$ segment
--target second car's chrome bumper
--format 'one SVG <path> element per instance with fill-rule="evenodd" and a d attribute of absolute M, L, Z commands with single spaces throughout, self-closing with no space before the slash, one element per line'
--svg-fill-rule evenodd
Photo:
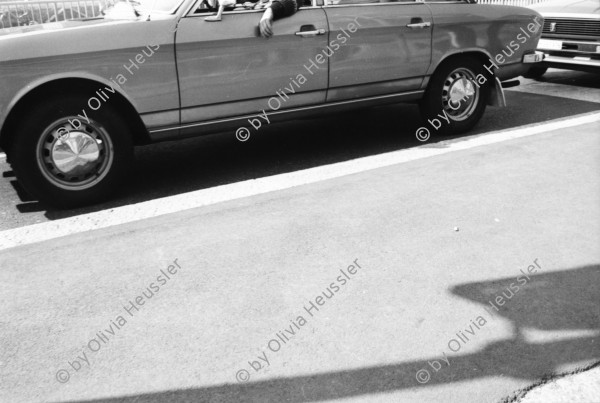
<path fill-rule="evenodd" d="M 565 57 L 549 55 L 546 55 L 544 61 L 544 62 L 558 64 L 575 65 L 600 68 L 600 60 L 583 57 L 579 56 L 571 57 Z"/>

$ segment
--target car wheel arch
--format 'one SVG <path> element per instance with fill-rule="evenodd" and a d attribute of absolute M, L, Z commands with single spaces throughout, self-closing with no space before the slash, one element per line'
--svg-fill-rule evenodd
<path fill-rule="evenodd" d="M 104 85 L 102 82 L 86 78 L 60 78 L 41 83 L 28 89 L 28 91 L 19 95 L 17 101 L 12 106 L 8 112 L 3 126 L 0 131 L 0 145 L 5 151 L 9 152 L 13 137 L 14 129 L 32 107 L 45 97 L 72 95 L 79 95 L 85 99 L 90 97 L 90 94 L 95 94 L 96 90 Z M 129 99 L 118 90 L 111 94 L 110 102 L 122 113 L 127 120 L 132 138 L 135 144 L 147 144 L 150 140 L 149 133 L 138 112 Z"/>
<path fill-rule="evenodd" d="M 441 69 L 447 64 L 457 59 L 466 58 L 474 58 L 480 61 L 482 64 L 484 66 L 489 64 L 492 57 L 485 51 L 480 49 L 478 50 L 472 50 L 461 52 L 450 53 L 444 56 L 435 67 L 430 72 L 430 74 L 425 81 L 424 79 L 422 90 L 427 90 L 431 81 L 431 77 L 432 77 Z M 490 102 L 495 95 L 495 91 L 490 92 L 490 99 L 487 101 Z"/>
<path fill-rule="evenodd" d="M 434 75 L 443 65 L 450 62 L 451 60 L 458 59 L 465 57 L 471 57 L 475 58 L 479 60 L 484 64 L 489 63 L 492 57 L 489 53 L 481 49 L 476 50 L 459 51 L 452 53 L 448 53 L 439 61 L 435 67 L 430 70 L 430 75 Z"/>

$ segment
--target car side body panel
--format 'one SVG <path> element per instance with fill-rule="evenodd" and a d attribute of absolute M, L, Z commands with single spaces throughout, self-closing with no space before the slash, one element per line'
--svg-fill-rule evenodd
<path fill-rule="evenodd" d="M 166 19 L 151 21 L 73 21 L 40 25 L 29 28 L 4 30 L 0 38 L 0 124 L 4 121 L 17 102 L 24 96 L 45 84 L 61 79 L 70 79 L 77 85 L 79 79 L 97 83 L 97 89 L 84 96 L 89 101 L 82 104 L 82 110 L 96 108 L 110 98 L 113 92 L 117 92 L 130 102 L 140 115 L 148 114 L 148 121 L 156 126 L 179 124 L 179 113 L 171 114 L 167 120 L 152 119 L 154 113 L 179 109 L 179 92 L 175 64 L 173 40 L 176 21 L 174 15 Z M 63 88 L 57 96 L 73 90 L 78 88 Z"/>
<path fill-rule="evenodd" d="M 478 53 L 486 55 L 485 65 L 493 67 L 491 61 L 499 67 L 497 75 L 502 81 L 517 77 L 528 70 L 529 66 L 522 64 L 523 54 L 535 51 L 541 32 L 540 26 L 543 20 L 537 12 L 519 7 L 445 2 L 427 2 L 433 15 L 434 25 L 433 30 L 432 63 L 427 74 L 431 75 L 444 60 L 450 57 L 468 52 Z M 538 27 L 537 32 L 531 32 L 528 27 Z"/>
<path fill-rule="evenodd" d="M 401 2 L 352 5 L 342 0 L 337 5 L 325 7 L 330 25 L 330 73 L 330 86 L 327 99 L 328 102 L 378 95 L 413 91 L 419 89 L 428 70 L 431 59 L 431 32 L 433 23 L 429 8 L 423 3 Z"/>
<path fill-rule="evenodd" d="M 303 29 L 327 31 L 327 21 L 324 10 L 317 7 L 301 8 L 295 14 L 276 23 L 276 35 L 268 40 L 258 35 L 257 26 L 263 11 L 230 12 L 220 23 L 211 23 L 204 20 L 207 14 L 188 15 L 180 21 L 177 36 L 177 60 L 181 89 L 182 125 L 196 122 L 254 113 L 264 110 L 269 113 L 276 110 L 325 103 L 328 82 L 327 65 L 310 73 L 303 67 L 327 45 L 327 35 L 302 37 L 295 34 Z"/>

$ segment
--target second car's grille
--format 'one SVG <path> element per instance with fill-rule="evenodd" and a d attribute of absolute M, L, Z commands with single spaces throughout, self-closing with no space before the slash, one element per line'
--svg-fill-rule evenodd
<path fill-rule="evenodd" d="M 543 33 L 548 34 L 578 36 L 591 36 L 600 37 L 600 20 L 565 19 L 546 18 L 544 22 Z"/>

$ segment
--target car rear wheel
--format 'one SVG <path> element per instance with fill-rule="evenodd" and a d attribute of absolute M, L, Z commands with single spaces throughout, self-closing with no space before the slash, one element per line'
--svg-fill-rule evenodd
<path fill-rule="evenodd" d="M 49 101 L 41 103 L 32 109 L 29 116 L 25 117 L 17 128 L 11 154 L 12 164 L 19 183 L 32 195 L 42 201 L 61 208 L 75 207 L 99 202 L 109 197 L 123 181 L 129 171 L 133 156 L 132 141 L 123 118 L 113 108 L 110 104 L 104 104 L 96 111 L 92 111 L 87 108 L 87 100 L 82 97 L 72 97 L 67 99 Z"/>
<path fill-rule="evenodd" d="M 423 118 L 435 129 L 436 133 L 453 135 L 465 132 L 474 127 L 481 118 L 486 108 L 487 100 L 489 96 L 489 84 L 490 78 L 485 76 L 486 71 L 482 63 L 476 59 L 468 57 L 468 58 L 453 59 L 443 64 L 434 74 L 420 104 L 420 111 Z"/>
<path fill-rule="evenodd" d="M 522 75 L 526 78 L 533 79 L 539 79 L 547 72 L 548 68 L 544 67 L 531 67 L 529 71 L 526 74 Z"/>

